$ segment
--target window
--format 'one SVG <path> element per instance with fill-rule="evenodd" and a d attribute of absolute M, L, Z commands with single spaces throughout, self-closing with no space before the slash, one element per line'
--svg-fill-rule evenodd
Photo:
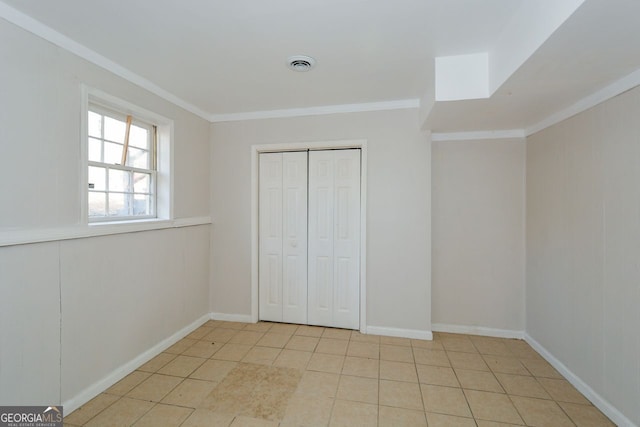
<path fill-rule="evenodd" d="M 81 150 L 82 156 L 80 190 L 82 222 L 94 225 L 108 224 L 116 222 L 124 223 L 143 220 L 173 220 L 173 146 L 174 124 L 173 120 L 96 89 L 82 85 L 83 112 L 81 116 L 82 138 Z"/>
<path fill-rule="evenodd" d="M 88 164 L 88 221 L 109 221 L 127 219 L 156 218 L 157 127 L 130 115 L 111 110 L 95 104 L 89 104 L 87 124 L 88 136 L 87 142 Z"/>

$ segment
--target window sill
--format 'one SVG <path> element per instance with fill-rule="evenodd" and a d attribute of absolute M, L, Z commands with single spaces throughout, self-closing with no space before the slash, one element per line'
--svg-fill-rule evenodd
<path fill-rule="evenodd" d="M 0 247 L 56 241 L 86 238 L 147 231 L 205 225 L 212 224 L 211 217 L 191 217 L 171 220 L 163 219 L 152 219 L 125 221 L 92 223 L 85 226 L 78 226 L 62 227 L 42 229 L 34 229 L 12 230 L 0 231 Z"/>
<path fill-rule="evenodd" d="M 125 220 L 103 221 L 94 221 L 88 223 L 88 227 L 114 227 L 112 228 L 120 227 L 139 226 L 143 227 L 152 226 L 161 226 L 165 224 L 170 224 L 174 221 L 168 219 L 156 218 L 145 218 L 143 219 L 129 219 Z"/>

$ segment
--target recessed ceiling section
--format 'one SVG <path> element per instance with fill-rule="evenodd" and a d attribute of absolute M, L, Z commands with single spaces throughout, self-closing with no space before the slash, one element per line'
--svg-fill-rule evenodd
<path fill-rule="evenodd" d="M 448 101 L 478 99 L 487 98 L 490 96 L 489 92 L 488 53 L 480 53 L 478 54 L 462 55 L 442 57 L 435 58 L 435 101 Z"/>
<path fill-rule="evenodd" d="M 489 52 L 490 59 L 489 66 L 489 79 L 490 93 L 494 94 L 510 76 L 514 74 L 571 15 L 583 4 L 586 0 L 537 0 L 522 3 L 517 11 L 503 30 L 497 42 Z"/>
<path fill-rule="evenodd" d="M 640 83 L 640 29 L 637 19 L 640 14 L 640 2 L 633 0 L 586 0 L 527 58 L 525 62 L 500 85 L 490 98 L 461 101 L 436 101 L 426 95 L 423 99 L 422 127 L 438 133 L 522 129 L 532 132 L 553 123 L 554 118 L 561 117 L 565 118 L 604 99 L 601 93 L 613 96 Z"/>
<path fill-rule="evenodd" d="M 545 42 L 584 2 L 584 0 L 539 0 L 522 3 L 516 12 L 507 23 L 496 43 L 486 52 L 461 55 L 435 57 L 435 101 L 451 101 L 489 98 Z"/>

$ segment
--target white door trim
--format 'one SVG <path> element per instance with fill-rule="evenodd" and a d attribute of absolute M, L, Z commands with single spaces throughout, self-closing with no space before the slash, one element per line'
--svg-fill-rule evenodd
<path fill-rule="evenodd" d="M 328 149 L 357 148 L 361 149 L 361 184 L 360 225 L 361 229 L 360 236 L 360 332 L 366 333 L 366 225 L 367 170 L 367 141 L 363 139 L 353 140 L 326 141 L 299 143 L 286 143 L 255 145 L 251 146 L 251 260 L 251 318 L 253 322 L 257 322 L 259 318 L 258 313 L 259 307 L 258 274 L 259 247 L 258 243 L 259 219 L 258 209 L 259 179 L 258 169 L 259 161 L 259 153 L 264 152 L 313 150 Z"/>

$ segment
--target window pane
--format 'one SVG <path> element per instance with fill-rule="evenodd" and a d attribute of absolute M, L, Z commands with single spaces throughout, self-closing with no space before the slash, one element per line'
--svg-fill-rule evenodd
<path fill-rule="evenodd" d="M 105 143 L 104 163 L 111 164 L 120 164 L 122 160 L 122 153 L 123 147 L 122 145 L 106 142 Z"/>
<path fill-rule="evenodd" d="M 149 163 L 150 152 L 145 150 L 137 149 L 138 148 L 129 147 L 127 160 L 126 165 L 134 167 L 144 169 L 149 169 Z"/>
<path fill-rule="evenodd" d="M 146 195 L 140 195 L 136 194 L 134 197 L 133 215 L 138 216 L 146 216 L 151 215 L 151 211 L 150 207 L 151 205 L 151 201 L 150 196 Z"/>
<path fill-rule="evenodd" d="M 101 139 L 102 133 L 102 115 L 89 111 L 88 116 L 88 135 L 97 137 Z"/>
<path fill-rule="evenodd" d="M 122 121 L 111 118 L 112 117 L 104 116 L 104 138 L 111 141 L 122 143 L 124 142 L 124 139 L 126 127 L 126 123 Z"/>
<path fill-rule="evenodd" d="M 88 192 L 88 207 L 89 217 L 95 217 L 106 216 L 106 194 L 101 192 Z"/>
<path fill-rule="evenodd" d="M 131 187 L 130 178 L 131 172 L 123 171 L 115 169 L 109 169 L 109 191 L 128 192 L 132 191 Z"/>
<path fill-rule="evenodd" d="M 132 125 L 130 131 L 129 145 L 135 147 L 146 149 L 150 148 L 149 147 L 149 133 L 147 129 Z"/>
<path fill-rule="evenodd" d="M 106 169 L 98 167 L 89 166 L 88 171 L 88 176 L 89 190 L 93 190 L 106 191 Z"/>
<path fill-rule="evenodd" d="M 89 138 L 88 151 L 88 157 L 89 161 L 93 161 L 100 162 L 102 161 L 102 145 L 101 140 L 95 139 L 93 138 Z"/>
<path fill-rule="evenodd" d="M 130 197 L 130 194 L 115 193 L 111 193 L 108 195 L 109 199 L 109 216 L 130 216 L 130 205 L 129 201 Z"/>
<path fill-rule="evenodd" d="M 100 106 L 91 104 L 87 113 L 87 134 L 85 139 L 87 146 L 87 160 L 91 165 L 87 165 L 88 185 L 88 215 L 92 220 L 102 218 L 115 220 L 134 217 L 149 217 L 155 214 L 155 172 L 148 169 L 155 167 L 155 160 L 152 156 L 155 127 L 134 117 L 128 137 L 127 160 L 125 165 L 121 164 L 127 127 L 127 112 L 115 110 L 111 111 Z M 124 170 L 134 168 L 141 171 Z"/>
<path fill-rule="evenodd" d="M 149 193 L 150 188 L 151 176 L 150 174 L 134 173 L 134 183 L 133 185 L 135 193 Z"/>

